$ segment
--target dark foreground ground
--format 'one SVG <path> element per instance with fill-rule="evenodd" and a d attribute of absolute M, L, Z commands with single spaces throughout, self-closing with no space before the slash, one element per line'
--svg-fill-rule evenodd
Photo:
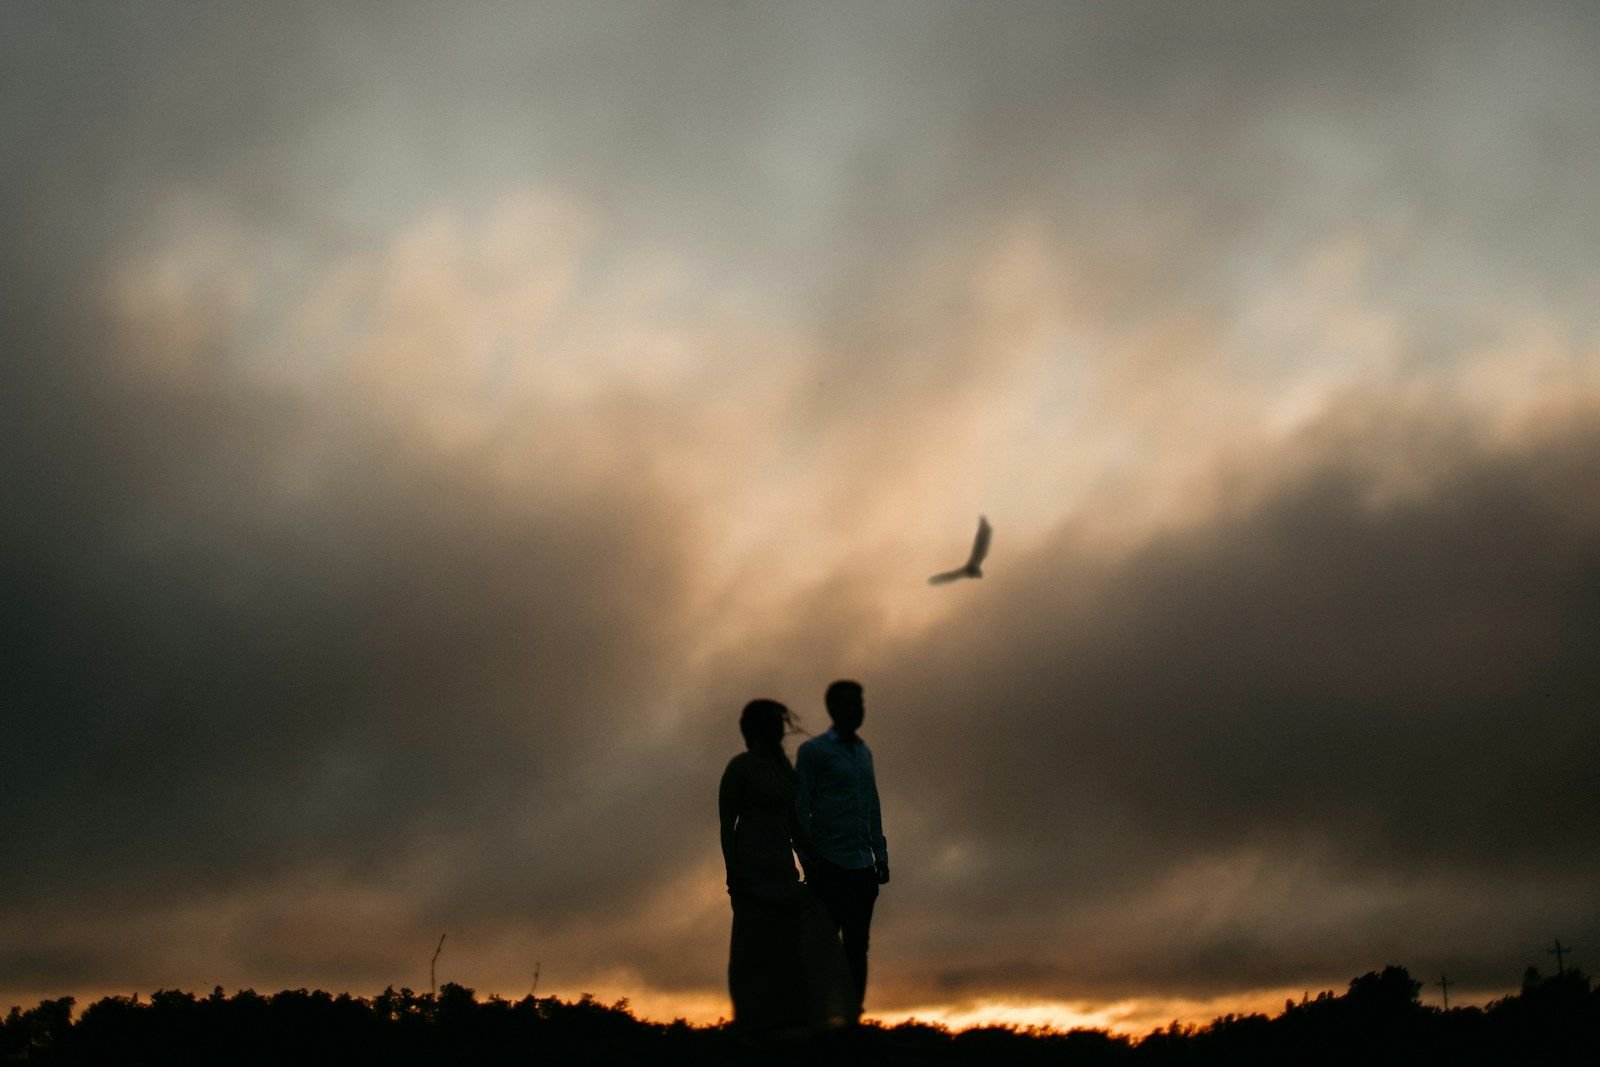
<path fill-rule="evenodd" d="M 43 1064 L 653 1064 L 885 1064 L 1351 1064 L 1479 1062 L 1506 1063 L 1600 1063 L 1600 992 L 1577 970 L 1545 978 L 1530 970 L 1520 992 L 1481 1008 L 1441 1010 L 1419 1004 L 1420 986 L 1403 967 L 1391 967 L 1353 979 L 1347 992 L 1288 1005 L 1280 1015 L 1227 1016 L 1200 1027 L 1171 1026 L 1134 1039 L 1097 1030 L 1045 1031 L 990 1027 L 955 1032 L 912 1022 L 890 1028 L 870 1026 L 806 1040 L 756 1041 L 730 1027 L 698 1027 L 638 1021 L 623 1002 L 608 1006 L 585 997 L 573 1003 L 547 998 L 477 1000 L 472 990 L 450 983 L 435 996 L 390 989 L 371 999 L 295 989 L 265 997 L 247 989 L 226 997 L 220 988 L 206 997 L 166 990 L 143 999 L 113 997 L 97 1001 L 74 1016 L 72 998 L 45 1001 L 27 1012 L 13 1006 L 0 1029 L 0 1061 Z"/>

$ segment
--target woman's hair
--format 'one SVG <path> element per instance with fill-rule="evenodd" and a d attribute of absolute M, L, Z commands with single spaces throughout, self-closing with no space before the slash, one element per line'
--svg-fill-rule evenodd
<path fill-rule="evenodd" d="M 795 717 L 785 705 L 771 699 L 755 699 L 744 706 L 738 725 L 747 744 L 753 747 L 758 742 L 769 740 L 780 742 L 785 734 L 797 729 Z"/>

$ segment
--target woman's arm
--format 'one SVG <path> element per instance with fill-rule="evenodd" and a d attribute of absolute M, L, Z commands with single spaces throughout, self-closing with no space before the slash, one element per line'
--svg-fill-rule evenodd
<path fill-rule="evenodd" d="M 815 851 L 812 829 L 811 809 L 815 775 L 813 753 L 802 744 L 796 756 L 796 776 L 797 786 L 796 801 L 789 814 L 789 829 L 791 840 L 806 880 L 810 880 L 810 864 Z"/>
<path fill-rule="evenodd" d="M 721 848 L 725 864 L 727 886 L 731 893 L 735 880 L 736 854 L 736 829 L 739 815 L 743 806 L 743 775 L 739 760 L 736 756 L 728 765 L 721 780 L 718 800 Z"/>

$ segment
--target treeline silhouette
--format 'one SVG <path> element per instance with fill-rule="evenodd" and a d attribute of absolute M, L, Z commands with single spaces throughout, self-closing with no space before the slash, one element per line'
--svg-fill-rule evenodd
<path fill-rule="evenodd" d="M 1529 968 L 1519 992 L 1482 1007 L 1459 1007 L 1447 1011 L 1420 1003 L 1421 986 L 1403 967 L 1391 966 L 1356 977 L 1342 996 L 1329 992 L 1287 1004 L 1280 1015 L 1226 1015 L 1203 1026 L 1172 1024 L 1139 1038 L 1088 1029 L 1066 1031 L 992 1026 L 955 1031 L 915 1021 L 889 1027 L 870 1025 L 805 1041 L 753 1045 L 731 1026 L 647 1022 L 634 1017 L 626 1000 L 607 1006 L 586 994 L 575 1002 L 552 997 L 478 1000 L 472 989 L 447 983 L 436 996 L 391 988 L 371 999 L 300 989 L 264 996 L 245 989 L 227 997 L 219 986 L 207 997 L 168 989 L 146 997 L 108 997 L 91 1004 L 73 1019 L 74 998 L 45 1000 L 27 1012 L 13 1006 L 0 1029 L 0 1059 L 33 1064 L 291 1064 L 373 1062 L 408 1064 L 813 1063 L 827 1057 L 873 1064 L 1354 1064 L 1440 1062 L 1459 1055 L 1465 1062 L 1600 1062 L 1600 993 L 1583 973 L 1569 969 L 1549 977 Z"/>

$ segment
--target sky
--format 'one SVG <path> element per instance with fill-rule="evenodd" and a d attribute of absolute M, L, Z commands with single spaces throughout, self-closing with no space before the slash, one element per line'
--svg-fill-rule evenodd
<path fill-rule="evenodd" d="M 438 978 L 501 994 L 624 997 L 653 1018 L 725 1016 L 728 927 L 714 798 L 747 699 L 781 699 L 817 734 L 830 680 L 862 681 L 894 873 L 875 917 L 869 1015 L 1137 1027 L 1264 1006 L 1397 962 L 1469 1003 L 1510 991 L 1559 936 L 1579 968 L 1600 969 L 1600 368 L 1600 13 L 1592 4 L 660 3 L 608 4 L 7 4 L 0 11 L 0 616 L 6 654 L 0 677 L 0 1002 L 175 988 L 422 988 L 441 932 Z M 983 580 L 930 588 L 925 577 L 961 563 L 981 513 L 996 529 Z"/>

